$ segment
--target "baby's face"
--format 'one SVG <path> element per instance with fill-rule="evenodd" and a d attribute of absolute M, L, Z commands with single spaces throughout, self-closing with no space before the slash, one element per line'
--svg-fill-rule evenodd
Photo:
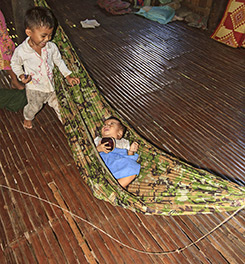
<path fill-rule="evenodd" d="M 122 136 L 122 129 L 121 129 L 119 121 L 114 119 L 110 119 L 105 121 L 101 131 L 102 137 L 114 137 L 116 139 L 120 139 Z"/>

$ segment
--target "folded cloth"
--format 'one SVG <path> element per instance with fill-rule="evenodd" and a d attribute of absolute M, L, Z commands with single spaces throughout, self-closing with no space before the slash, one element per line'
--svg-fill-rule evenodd
<path fill-rule="evenodd" d="M 27 103 L 26 92 L 25 90 L 9 89 L 0 89 L 0 109 L 5 109 L 16 112 L 23 108 Z"/>
<path fill-rule="evenodd" d="M 108 153 L 100 152 L 100 155 L 108 168 L 116 179 L 118 179 L 134 175 L 138 175 L 139 174 L 141 165 L 136 162 L 139 156 L 136 152 L 134 155 L 128 155 L 126 149 L 122 149 L 116 148 L 114 150 Z"/>
<path fill-rule="evenodd" d="M 108 12 L 114 15 L 121 15 L 126 14 L 131 12 L 130 3 L 124 1 L 118 0 L 98 0 L 97 3 L 100 7 L 105 9 Z"/>
<path fill-rule="evenodd" d="M 94 20 L 90 20 L 86 19 L 87 20 L 81 21 L 80 22 L 83 28 L 92 28 L 99 27 L 100 25 L 97 21 L 93 19 Z"/>
<path fill-rule="evenodd" d="M 223 17 L 215 31 L 211 36 L 211 38 L 219 42 L 227 45 L 234 48 L 243 47 L 245 47 L 245 1 L 237 0 L 229 0 L 224 14 Z"/>
<path fill-rule="evenodd" d="M 155 6 L 151 7 L 146 7 L 142 8 L 137 12 L 134 14 L 142 16 L 150 20 L 156 21 L 160 23 L 161 24 L 166 24 L 172 20 L 175 14 L 175 10 L 172 8 L 168 6 Z"/>

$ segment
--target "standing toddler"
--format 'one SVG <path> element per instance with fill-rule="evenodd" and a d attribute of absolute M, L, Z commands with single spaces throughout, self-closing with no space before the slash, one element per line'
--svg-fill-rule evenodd
<path fill-rule="evenodd" d="M 61 121 L 59 106 L 54 87 L 53 69 L 55 64 L 57 66 L 70 85 L 79 84 L 81 80 L 70 76 L 71 72 L 67 67 L 61 57 L 61 55 L 55 43 L 50 41 L 53 35 L 53 32 L 56 25 L 56 20 L 50 9 L 43 7 L 33 7 L 26 12 L 24 23 L 25 28 L 25 32 L 27 36 L 26 40 L 16 48 L 11 60 L 11 65 L 12 69 L 24 85 L 26 83 L 26 94 L 28 103 L 24 108 L 23 114 L 24 116 L 24 121 L 23 126 L 28 129 L 32 129 L 32 121 L 37 113 L 42 109 L 44 103 L 48 103 L 56 112 Z"/>

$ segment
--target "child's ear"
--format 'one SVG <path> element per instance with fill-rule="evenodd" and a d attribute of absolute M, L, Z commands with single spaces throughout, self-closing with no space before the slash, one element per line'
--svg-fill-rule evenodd
<path fill-rule="evenodd" d="M 30 30 L 32 29 L 28 28 L 25 30 L 26 35 L 29 37 L 30 36 L 32 31 Z"/>

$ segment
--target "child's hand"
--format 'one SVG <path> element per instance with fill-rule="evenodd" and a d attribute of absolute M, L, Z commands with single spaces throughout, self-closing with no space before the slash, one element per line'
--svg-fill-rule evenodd
<path fill-rule="evenodd" d="M 111 151 L 111 147 L 107 145 L 109 143 L 107 142 L 106 142 L 102 144 L 100 143 L 102 142 L 100 142 L 97 147 L 98 152 L 110 153 L 109 152 Z"/>
<path fill-rule="evenodd" d="M 69 84 L 72 86 L 76 85 L 80 83 L 80 79 L 75 77 L 72 77 L 68 75 L 67 77 L 66 75 L 66 78 Z"/>
<path fill-rule="evenodd" d="M 31 75 L 27 75 L 23 74 L 18 77 L 20 78 L 22 83 L 25 84 L 26 84 L 32 80 L 32 76 Z"/>
<path fill-rule="evenodd" d="M 129 151 L 132 152 L 137 152 L 138 148 L 139 148 L 139 144 L 137 142 L 133 142 L 130 147 Z"/>

